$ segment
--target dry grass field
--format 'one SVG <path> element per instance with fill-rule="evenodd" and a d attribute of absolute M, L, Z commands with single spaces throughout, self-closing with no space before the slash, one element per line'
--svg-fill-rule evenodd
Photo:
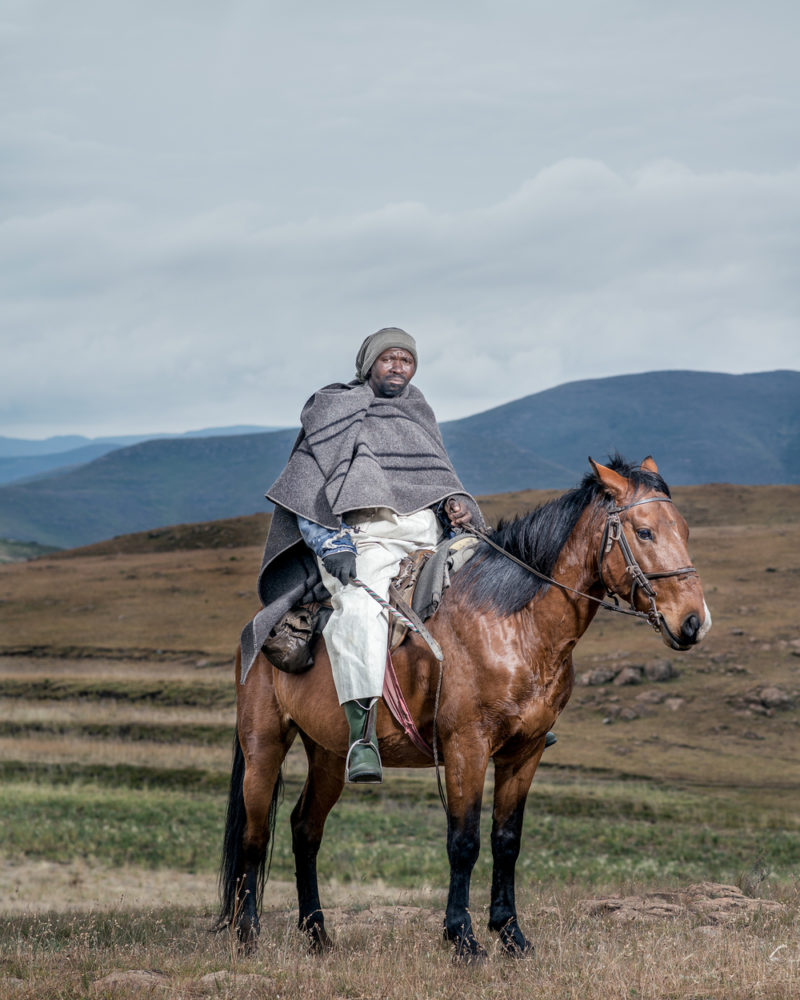
<path fill-rule="evenodd" d="M 263 943 L 256 958 L 241 958 L 226 935 L 208 935 L 216 900 L 215 875 L 222 829 L 234 718 L 231 663 L 239 629 L 256 609 L 253 593 L 266 523 L 264 516 L 153 531 L 0 569 L 0 997 L 169 996 L 394 997 L 779 998 L 800 996 L 800 487 L 709 486 L 675 489 L 675 500 L 692 528 L 691 546 L 715 624 L 704 646 L 684 655 L 670 652 L 647 627 L 600 615 L 575 652 L 579 684 L 557 727 L 559 743 L 547 753 L 529 800 L 517 889 L 521 915 L 538 948 L 535 959 L 511 964 L 492 952 L 481 969 L 456 969 L 438 940 L 446 888 L 444 822 L 432 772 L 394 772 L 380 789 L 349 789 L 332 815 L 320 859 L 323 898 L 338 948 L 323 960 L 310 960 L 295 929 L 288 813 L 304 777 L 303 755 L 294 749 L 286 765 L 287 801 L 279 816 L 272 878 L 266 892 Z M 492 522 L 554 495 L 543 491 L 491 497 L 482 504 Z M 485 926 L 490 875 L 487 827 L 472 894 L 477 927 Z"/>

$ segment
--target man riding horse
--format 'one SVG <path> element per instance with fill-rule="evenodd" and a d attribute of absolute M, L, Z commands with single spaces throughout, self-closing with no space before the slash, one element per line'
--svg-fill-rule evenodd
<path fill-rule="evenodd" d="M 437 509 L 451 507 L 444 524 L 482 525 L 475 500 L 465 493 L 446 455 L 433 414 L 410 381 L 416 370 L 416 345 L 404 331 L 382 330 L 365 341 L 358 356 L 356 382 L 323 388 L 310 399 L 302 414 L 302 429 L 286 468 L 267 495 L 276 503 L 259 585 L 264 608 L 244 630 L 237 664 L 237 722 L 223 849 L 219 927 L 233 926 L 244 948 L 254 948 L 282 780 L 280 770 L 296 736 L 301 735 L 309 765 L 305 783 L 291 816 L 299 926 L 314 951 L 331 946 L 319 894 L 317 861 L 326 821 L 344 786 L 348 745 L 350 781 L 380 781 L 381 765 L 371 708 L 382 693 L 388 641 L 384 611 L 358 585 L 356 574 L 384 597 L 402 555 L 440 537 Z M 419 732 L 440 755 L 444 772 L 450 882 L 443 932 L 461 961 L 480 961 L 487 955 L 476 936 L 470 912 L 470 884 L 479 853 L 483 795 L 488 762 L 494 763 L 491 845 L 493 860 L 488 924 L 507 954 L 522 957 L 534 947 L 519 926 L 514 889 L 526 800 L 552 725 L 568 703 L 574 681 L 573 650 L 601 606 L 650 623 L 671 650 L 687 650 L 702 640 L 712 625 L 702 586 L 687 549 L 689 531 L 650 455 L 636 466 L 615 455 L 608 467 L 595 463 L 577 487 L 484 536 L 476 554 L 454 576 L 429 622 L 431 638 L 441 648 L 443 669 L 436 671 L 434 646 L 415 637 L 398 645 L 392 664 Z M 335 609 L 306 673 L 282 672 L 260 648 L 284 612 L 318 594 L 328 584 Z M 421 767 L 434 765 L 397 717 L 381 709 L 376 725 L 385 766 Z M 629 607 L 604 600 L 606 593 Z"/>
<path fill-rule="evenodd" d="M 335 383 L 318 390 L 306 403 L 301 414 L 301 429 L 285 469 L 265 496 L 276 504 L 258 583 L 264 609 L 243 631 L 243 677 L 274 623 L 293 605 L 329 594 L 334 610 L 323 631 L 339 702 L 343 707 L 351 734 L 345 781 L 353 783 L 381 782 L 382 771 L 375 730 L 375 706 L 382 693 L 387 654 L 388 622 L 383 608 L 361 587 L 353 583 L 357 578 L 385 600 L 402 559 L 417 549 L 434 548 L 450 531 L 470 522 L 481 529 L 484 523 L 477 502 L 465 491 L 446 452 L 435 416 L 419 390 L 410 384 L 419 359 L 414 338 L 399 328 L 383 328 L 365 339 L 356 357 L 356 378 L 347 384 Z"/>

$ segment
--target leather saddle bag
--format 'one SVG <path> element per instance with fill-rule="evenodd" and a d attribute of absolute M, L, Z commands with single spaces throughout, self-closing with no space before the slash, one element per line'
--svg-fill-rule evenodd
<path fill-rule="evenodd" d="M 292 674 L 303 673 L 313 665 L 312 647 L 314 638 L 322 632 L 332 611 L 330 605 L 314 602 L 294 607 L 276 623 L 262 647 L 262 651 L 273 665 L 281 671 Z"/>

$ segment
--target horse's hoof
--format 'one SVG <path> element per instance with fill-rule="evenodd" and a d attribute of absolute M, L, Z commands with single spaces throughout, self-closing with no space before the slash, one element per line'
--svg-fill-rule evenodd
<path fill-rule="evenodd" d="M 252 933 L 245 936 L 240 935 L 238 939 L 237 948 L 238 954 L 245 957 L 251 957 L 256 953 L 258 945 L 258 935 Z"/>
<path fill-rule="evenodd" d="M 487 952 L 474 937 L 471 941 L 467 941 L 457 944 L 455 948 L 452 961 L 454 965 L 463 966 L 476 966 L 483 965 L 487 960 Z"/>
<path fill-rule="evenodd" d="M 306 936 L 308 944 L 308 953 L 314 955 L 322 955 L 332 950 L 334 946 L 332 940 L 328 935 L 323 925 L 315 923 L 309 923 L 301 922 L 299 926 Z"/>
<path fill-rule="evenodd" d="M 487 958 L 487 952 L 480 944 L 474 934 L 471 927 L 460 926 L 455 930 L 448 929 L 446 919 L 443 926 L 443 944 L 451 943 L 454 947 L 453 963 L 463 965 L 475 965 L 482 964 Z"/>
<path fill-rule="evenodd" d="M 308 953 L 311 955 L 321 956 L 328 953 L 334 949 L 334 945 L 332 939 L 324 932 L 320 935 L 316 935 L 309 938 Z"/>
<path fill-rule="evenodd" d="M 453 963 L 457 965 L 482 965 L 487 959 L 487 952 L 473 935 L 471 934 L 453 939 L 454 948 L 453 959 Z"/>
<path fill-rule="evenodd" d="M 534 945 L 523 934 L 516 922 L 509 922 L 499 930 L 500 943 L 503 953 L 509 957 L 520 959 L 532 956 L 535 952 Z"/>
<path fill-rule="evenodd" d="M 256 952 L 258 943 L 259 931 L 259 924 L 244 920 L 235 926 L 235 930 L 237 942 L 237 953 L 244 956 L 251 956 Z"/>
<path fill-rule="evenodd" d="M 501 945 L 503 953 L 508 957 L 516 959 L 523 959 L 531 957 L 535 954 L 535 948 L 532 942 L 528 940 L 520 933 L 518 936 L 510 939 L 501 939 Z"/>

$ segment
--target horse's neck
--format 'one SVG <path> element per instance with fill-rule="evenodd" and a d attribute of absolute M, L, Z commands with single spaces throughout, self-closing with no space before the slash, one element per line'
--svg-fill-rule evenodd
<path fill-rule="evenodd" d="M 571 591 L 578 591 L 598 598 L 602 596 L 602 588 L 597 578 L 597 564 L 599 537 L 597 527 L 597 511 L 589 507 L 580 517 L 574 530 L 558 556 L 551 577 L 570 591 L 550 584 L 546 593 L 534 599 L 528 607 L 540 633 L 545 630 L 551 631 L 554 646 L 572 647 L 586 630 L 596 614 L 599 605 Z"/>

